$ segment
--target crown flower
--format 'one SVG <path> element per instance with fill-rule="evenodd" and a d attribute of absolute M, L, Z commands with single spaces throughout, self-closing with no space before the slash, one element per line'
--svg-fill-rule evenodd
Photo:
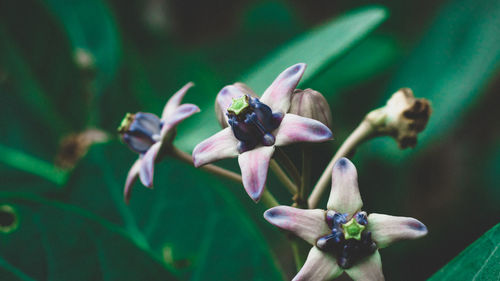
<path fill-rule="evenodd" d="M 302 209 L 286 206 L 278 206 L 267 210 L 264 214 L 264 218 L 274 225 L 291 232 L 305 240 L 313 246 L 308 255 L 306 262 L 293 280 L 327 280 L 337 277 L 344 271 L 354 280 L 384 280 L 381 261 L 378 249 L 383 248 L 398 240 L 419 238 L 427 234 L 427 229 L 424 224 L 414 218 L 393 216 L 373 213 L 369 215 L 361 209 L 363 205 L 358 187 L 356 167 L 346 158 L 340 158 L 333 167 L 331 191 L 326 210 L 314 209 Z"/>
<path fill-rule="evenodd" d="M 315 120 L 288 113 L 291 103 L 291 97 L 306 68 L 306 64 L 300 63 L 292 66 L 283 71 L 266 90 L 260 99 L 244 84 L 238 83 L 224 87 L 219 93 L 216 99 L 216 113 L 223 129 L 216 134 L 198 144 L 193 151 L 193 160 L 196 167 L 218 160 L 237 156 L 241 171 L 244 188 L 254 201 L 258 201 L 262 194 L 267 176 L 268 166 L 276 146 L 282 146 L 297 142 L 323 142 L 332 138 L 332 134 L 329 128 L 320 122 Z"/>
<path fill-rule="evenodd" d="M 139 157 L 132 166 L 128 173 L 124 190 L 124 198 L 128 204 L 130 197 L 131 189 L 138 176 L 143 185 L 149 188 L 153 187 L 154 164 L 158 159 L 166 153 L 171 145 L 176 133 L 176 126 L 183 120 L 200 111 L 196 105 L 192 104 L 180 104 L 188 89 L 192 87 L 193 83 L 189 82 L 171 97 L 167 102 L 160 119 L 156 114 L 140 112 L 133 114 L 127 113 L 118 129 L 124 142 L 128 145 L 130 149 L 139 154 Z"/>

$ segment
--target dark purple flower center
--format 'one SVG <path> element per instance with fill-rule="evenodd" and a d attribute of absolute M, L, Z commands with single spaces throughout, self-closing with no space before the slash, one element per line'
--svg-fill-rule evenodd
<path fill-rule="evenodd" d="M 270 107 L 256 99 L 246 95 L 237 99 L 233 99 L 233 102 L 227 111 L 228 122 L 232 129 L 234 136 L 240 141 L 238 145 L 238 151 L 241 153 L 252 149 L 259 145 L 270 146 L 275 143 L 275 137 L 271 132 L 278 128 L 283 118 L 283 113 L 273 113 Z"/>
<path fill-rule="evenodd" d="M 351 220 L 347 221 L 347 214 L 336 213 L 330 210 L 326 214 L 326 221 L 332 233 L 319 238 L 316 243 L 316 246 L 323 251 L 331 253 L 336 257 L 338 265 L 342 268 L 345 269 L 349 268 L 362 259 L 372 254 L 376 251 L 377 247 L 371 237 L 371 232 L 366 230 L 366 225 L 368 224 L 367 217 L 365 212 L 359 212 L 355 214 Z"/>
<path fill-rule="evenodd" d="M 162 126 L 162 122 L 155 114 L 139 112 L 135 114 L 128 113 L 122 121 L 121 125 L 119 126 L 118 131 L 122 136 L 124 142 L 128 145 L 130 149 L 138 153 L 143 154 L 155 143 L 159 140 Z"/>

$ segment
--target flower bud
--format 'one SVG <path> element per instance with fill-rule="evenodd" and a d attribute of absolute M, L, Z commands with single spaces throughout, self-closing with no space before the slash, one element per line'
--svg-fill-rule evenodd
<path fill-rule="evenodd" d="M 301 90 L 299 89 L 295 89 L 294 94 L 293 92 L 289 113 L 295 114 L 304 117 L 314 119 L 321 122 L 325 125 L 331 129 L 332 117 L 330 107 L 327 101 L 322 94 L 314 90 L 310 89 Z"/>
<path fill-rule="evenodd" d="M 135 114 L 128 113 L 122 121 L 117 131 L 122 135 L 124 142 L 128 145 L 130 149 L 141 154 L 146 152 L 153 144 L 160 140 L 160 134 L 162 125 L 161 121 L 155 114 L 139 112 Z"/>
<path fill-rule="evenodd" d="M 427 99 L 421 98 L 415 98 L 412 90 L 408 88 L 402 88 L 392 95 L 384 107 L 374 110 L 367 115 L 366 120 L 372 124 L 378 134 L 387 135 L 391 136 L 397 141 L 400 148 L 414 147 L 417 142 L 417 134 L 425 128 L 432 112 L 430 103 Z"/>

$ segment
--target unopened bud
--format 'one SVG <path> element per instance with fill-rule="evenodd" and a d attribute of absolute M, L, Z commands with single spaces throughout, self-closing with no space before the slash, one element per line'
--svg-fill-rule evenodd
<path fill-rule="evenodd" d="M 419 132 L 423 131 L 429 119 L 432 112 L 430 103 L 427 99 L 421 98 L 415 98 L 411 89 L 407 88 L 402 88 L 392 95 L 384 107 L 374 110 L 367 115 L 366 120 L 373 125 L 378 134 L 386 135 L 390 135 L 397 141 L 400 148 L 414 147 L 417 142 L 417 136 Z"/>
<path fill-rule="evenodd" d="M 331 129 L 332 121 L 332 117 L 330 107 L 327 101 L 322 94 L 317 91 L 310 89 L 301 90 L 296 88 L 292 96 L 291 102 L 291 106 L 288 112 L 294 114 L 308 118 L 314 119 L 321 122 L 325 125 Z"/>

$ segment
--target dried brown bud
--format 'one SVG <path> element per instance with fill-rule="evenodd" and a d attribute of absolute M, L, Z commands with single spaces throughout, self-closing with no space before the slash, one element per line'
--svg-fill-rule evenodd
<path fill-rule="evenodd" d="M 88 129 L 82 132 L 74 134 L 70 134 L 62 139 L 55 161 L 56 166 L 65 169 L 72 169 L 78 162 L 87 152 L 90 146 L 95 143 L 100 143 L 105 142 L 109 139 L 108 135 L 104 132 L 100 130 L 94 129 Z"/>
<path fill-rule="evenodd" d="M 407 88 L 402 88 L 392 95 L 385 106 L 370 112 L 365 119 L 374 126 L 377 133 L 391 136 L 397 141 L 400 148 L 414 147 L 417 142 L 417 134 L 424 130 L 432 112 L 430 103 L 427 99 L 421 98 L 415 98 L 411 89 Z"/>
<path fill-rule="evenodd" d="M 332 116 L 329 104 L 322 94 L 317 91 L 310 89 L 301 90 L 297 88 L 292 95 L 291 106 L 288 113 L 290 113 L 309 118 L 317 120 L 321 122 L 325 125 L 331 129 L 332 121 Z"/>

